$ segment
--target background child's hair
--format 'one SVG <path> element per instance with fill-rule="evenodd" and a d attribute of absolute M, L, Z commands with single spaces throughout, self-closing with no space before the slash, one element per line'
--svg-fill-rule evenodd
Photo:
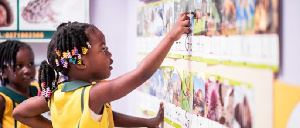
<path fill-rule="evenodd" d="M 15 69 L 16 65 L 15 65 L 17 53 L 18 52 L 20 48 L 27 48 L 31 50 L 32 51 L 31 47 L 27 44 L 16 40 L 7 40 L 7 41 L 0 43 L 0 76 L 1 82 L 3 86 L 6 86 L 7 82 L 8 84 L 9 82 L 8 78 L 3 78 L 2 75 L 3 72 L 6 67 L 11 68 L 12 66 L 12 71 L 15 72 Z"/>
<path fill-rule="evenodd" d="M 95 27 L 92 24 L 73 22 L 63 23 L 58 26 L 56 31 L 53 36 L 48 46 L 47 57 L 47 61 L 42 61 L 39 71 L 39 79 L 38 81 L 40 86 L 40 90 L 43 91 L 38 95 L 43 95 L 47 102 L 51 96 L 51 92 L 57 87 L 57 83 L 59 76 L 58 72 L 60 72 L 66 76 L 69 71 L 69 63 L 78 64 L 83 64 L 81 59 L 81 55 L 86 54 L 89 47 L 88 36 L 89 32 L 93 32 Z"/>

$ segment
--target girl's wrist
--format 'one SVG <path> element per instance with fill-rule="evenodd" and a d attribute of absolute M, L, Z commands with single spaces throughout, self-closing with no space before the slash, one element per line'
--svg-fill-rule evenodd
<path fill-rule="evenodd" d="M 168 42 L 175 43 L 173 42 L 177 41 L 168 34 L 169 35 L 165 36 L 164 40 L 166 40 Z"/>

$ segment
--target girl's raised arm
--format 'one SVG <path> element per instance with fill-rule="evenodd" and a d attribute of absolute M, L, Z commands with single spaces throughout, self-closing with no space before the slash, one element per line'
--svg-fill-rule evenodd
<path fill-rule="evenodd" d="M 146 56 L 136 69 L 121 76 L 115 79 L 109 81 L 101 82 L 92 87 L 90 91 L 90 106 L 93 111 L 93 106 L 98 106 L 105 103 L 118 99 L 126 95 L 144 82 L 152 76 L 159 67 L 169 51 L 174 42 L 180 38 L 185 32 L 186 34 L 190 32 L 190 20 L 187 12 L 180 15 L 171 31 L 169 33 L 158 45 L 150 54 Z"/>
<path fill-rule="evenodd" d="M 51 121 L 42 116 L 41 114 L 45 112 L 49 111 L 48 105 L 46 101 L 45 103 L 45 98 L 42 96 L 36 96 L 26 100 L 20 104 L 15 108 L 13 112 L 13 116 L 14 118 L 22 123 L 27 125 L 33 128 L 52 128 L 52 124 Z"/>

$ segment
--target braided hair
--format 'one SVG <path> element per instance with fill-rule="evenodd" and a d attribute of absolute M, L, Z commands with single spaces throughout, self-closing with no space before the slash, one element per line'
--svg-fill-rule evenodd
<path fill-rule="evenodd" d="M 15 66 L 17 53 L 20 49 L 21 48 L 27 48 L 32 51 L 31 47 L 27 44 L 26 43 L 15 40 L 7 40 L 7 41 L 0 43 L 0 76 L 1 82 L 3 86 L 7 86 L 5 85 L 9 83 L 9 82 L 8 78 L 3 78 L 2 75 L 4 71 L 5 68 L 8 68 L 13 71 L 14 74 L 15 70 L 16 64 Z"/>
<path fill-rule="evenodd" d="M 51 97 L 51 92 L 57 88 L 58 84 L 57 84 L 59 76 L 59 72 L 66 76 L 69 73 L 70 63 L 75 64 L 83 64 L 80 56 L 86 54 L 90 45 L 88 42 L 88 36 L 85 30 L 94 30 L 95 26 L 86 23 L 72 22 L 67 23 L 63 23 L 58 26 L 56 31 L 53 36 L 48 46 L 47 57 L 47 61 L 42 61 L 39 71 L 39 80 L 38 80 L 40 87 L 41 92 L 38 94 L 44 96 L 47 102 Z"/>

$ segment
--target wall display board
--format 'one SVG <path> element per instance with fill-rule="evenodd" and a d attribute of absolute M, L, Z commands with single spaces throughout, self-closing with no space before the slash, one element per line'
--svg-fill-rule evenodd
<path fill-rule="evenodd" d="M 279 19 L 278 0 L 167 0 L 146 4 L 138 8 L 137 13 L 137 23 L 138 63 L 150 52 L 151 52 L 172 28 L 179 14 L 183 12 L 192 12 L 195 14 L 189 14 L 192 33 L 183 35 L 179 40 L 175 41 L 169 53 L 161 66 L 153 76 L 141 86 L 137 90 L 139 108 L 141 116 L 155 115 L 159 108 L 159 102 L 164 102 L 165 106 L 165 116 L 163 126 L 165 128 L 202 128 L 228 127 L 233 128 L 249 128 L 253 127 L 258 128 L 273 127 L 273 90 L 274 72 L 277 72 L 279 68 Z M 159 92 L 164 91 L 162 98 Z"/>
<path fill-rule="evenodd" d="M 1 12 L 5 12 L 0 16 L 0 40 L 12 39 L 16 39 L 24 41 L 37 42 L 48 42 L 51 38 L 58 25 L 63 22 L 71 21 L 72 22 L 76 21 L 81 22 L 85 22 L 89 23 L 89 1 L 75 0 L 66 0 L 62 1 L 58 0 L 1 0 L 0 5 Z"/>
<path fill-rule="evenodd" d="M 185 59 L 204 62 L 211 64 L 221 64 L 237 66 L 245 66 L 255 68 L 264 68 L 271 69 L 276 72 L 279 67 L 279 37 L 278 0 L 250 0 L 246 1 L 240 0 L 163 0 L 163 1 L 147 4 L 138 9 L 137 30 L 138 41 L 140 46 L 139 51 L 141 53 L 148 53 L 157 45 L 151 42 L 156 42 L 169 32 L 177 19 L 179 14 L 186 11 L 189 12 L 194 12 L 195 15 L 190 14 L 192 33 L 182 36 L 182 38 L 175 42 L 168 57 Z"/>

